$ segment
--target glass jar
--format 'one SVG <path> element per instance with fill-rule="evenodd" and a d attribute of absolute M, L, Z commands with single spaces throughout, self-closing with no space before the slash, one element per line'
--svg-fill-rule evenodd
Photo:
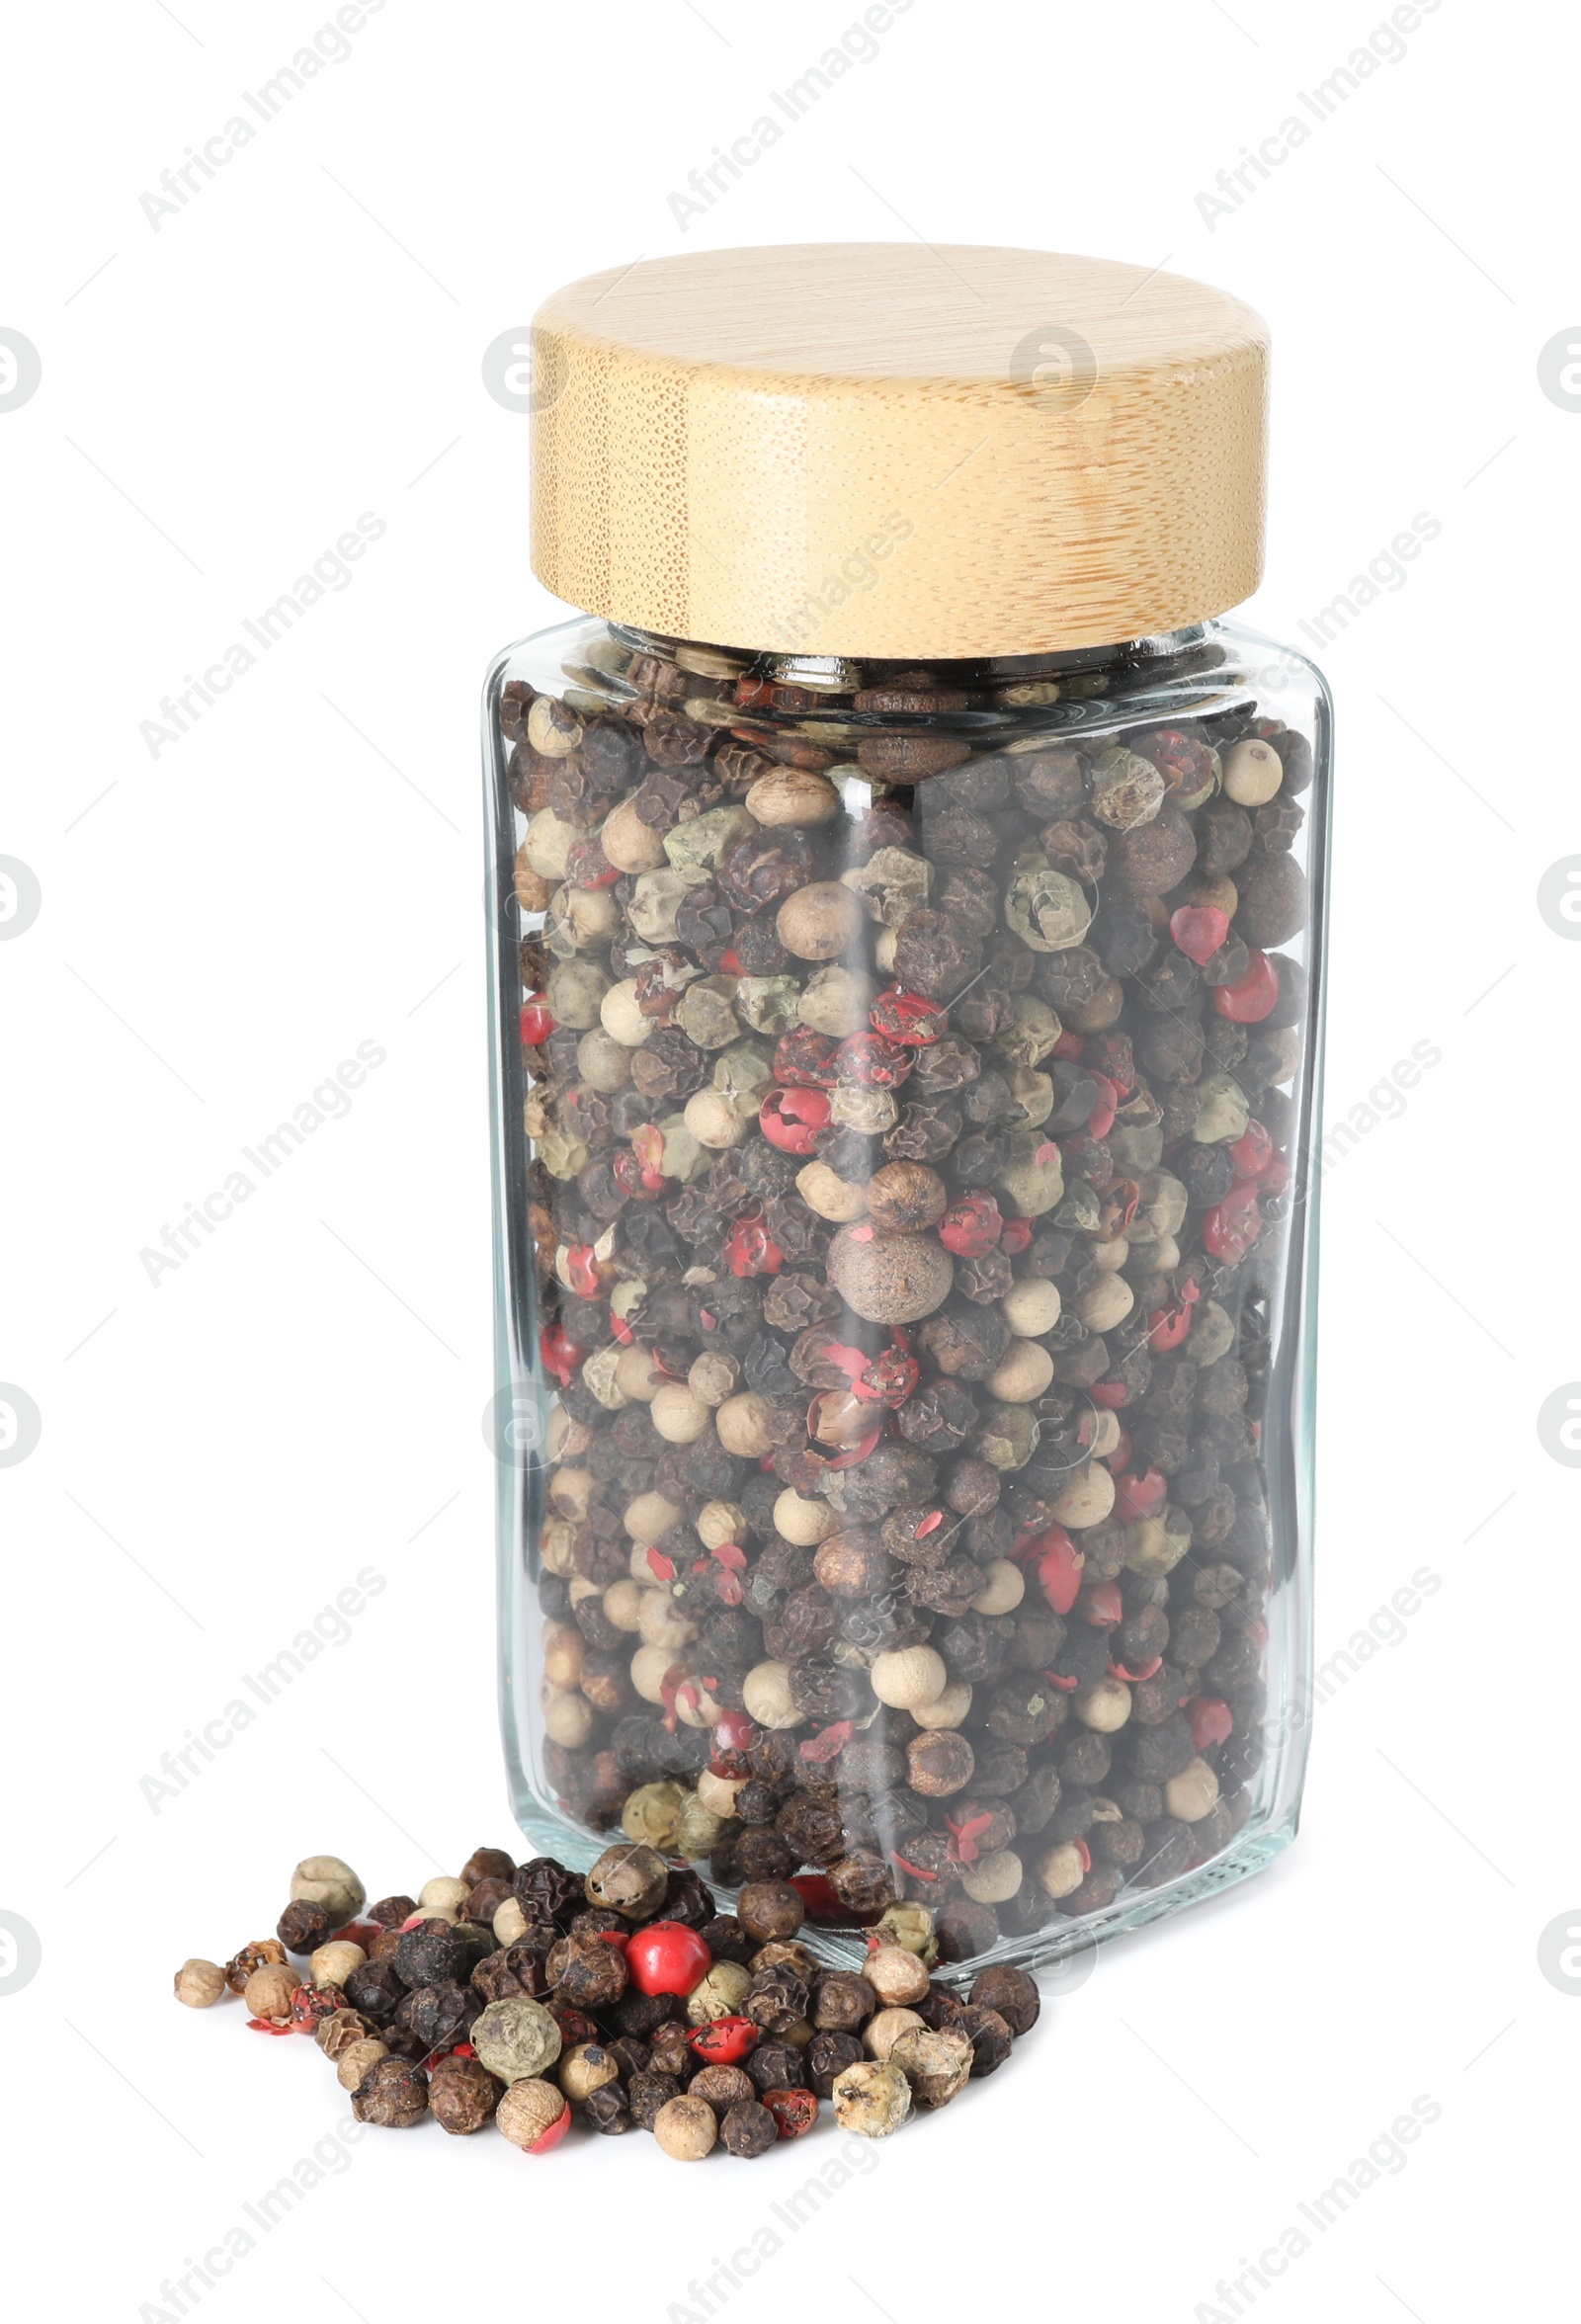
<path fill-rule="evenodd" d="M 729 1890 L 793 1877 L 831 1958 L 897 1901 L 929 1907 L 943 1961 L 1043 1960 L 1206 1895 L 1262 1867 L 1293 1836 L 1304 1751 L 1315 1207 L 1302 1166 L 1315 1107 L 1329 705 L 1309 663 L 1216 617 L 1254 586 L 1261 540 L 1263 336 L 1246 309 L 1194 284 L 1026 253 L 955 252 L 992 320 L 892 250 L 714 253 L 572 286 L 541 317 L 535 564 L 594 610 L 500 656 L 484 698 L 492 860 L 503 1721 L 517 1819 L 543 1852 L 584 1867 L 623 1830 Z M 946 387 L 985 434 L 980 476 L 947 520 L 914 496 L 887 526 L 875 513 L 920 449 L 937 454 Z M 677 440 L 622 520 L 614 485 L 666 410 Z M 1006 372 L 1007 329 L 1042 310 L 1054 374 Z M 744 364 L 741 270 L 749 269 L 772 321 Z M 845 596 L 826 586 L 820 540 L 858 540 Z M 691 589 L 676 596 L 674 540 L 690 525 Z M 680 374 L 685 425 L 652 376 Z M 1018 528 L 1005 486 L 1020 476 L 1031 517 Z M 809 523 L 808 478 L 839 504 Z M 939 343 L 923 363 L 905 318 Z"/>

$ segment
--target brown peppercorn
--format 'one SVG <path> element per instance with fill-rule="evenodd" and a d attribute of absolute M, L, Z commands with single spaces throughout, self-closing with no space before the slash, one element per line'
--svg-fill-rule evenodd
<path fill-rule="evenodd" d="M 352 2095 L 353 2116 L 360 2121 L 381 2126 L 404 2127 L 416 2125 L 428 2111 L 428 2077 L 418 2065 L 406 2059 L 386 2056 L 374 2064 Z"/>
<path fill-rule="evenodd" d="M 805 1917 L 805 1904 L 799 1893 L 788 1880 L 753 1881 L 742 1888 L 738 1896 L 736 1917 L 747 1936 L 760 1945 L 792 1938 L 802 1925 Z"/>
<path fill-rule="evenodd" d="M 874 1224 L 884 1231 L 913 1232 L 933 1227 L 943 1218 L 949 1200 L 945 1184 L 936 1172 L 921 1163 L 900 1161 L 887 1163 L 867 1183 L 868 1209 Z"/>
<path fill-rule="evenodd" d="M 490 1876 L 479 1882 L 469 1890 L 463 1910 L 466 1920 L 491 1928 L 496 1914 L 508 1899 L 520 1910 L 509 1882 L 496 1876 Z"/>
<path fill-rule="evenodd" d="M 942 1729 L 917 1735 L 907 1748 L 908 1777 L 912 1788 L 925 1797 L 949 1797 L 964 1788 L 970 1783 L 976 1763 L 972 1745 L 956 1729 Z"/>
<path fill-rule="evenodd" d="M 381 1899 L 366 1908 L 360 1918 L 379 1924 L 384 1929 L 398 1931 L 403 1923 L 418 1911 L 417 1901 L 408 1895 L 398 1893 Z"/>
<path fill-rule="evenodd" d="M 760 2094 L 777 2087 L 800 2087 L 806 2079 L 801 2050 L 787 2041 L 765 2041 L 752 2052 L 747 2062 L 747 2071 Z"/>
<path fill-rule="evenodd" d="M 864 2054 L 861 2040 L 855 2034 L 832 2031 L 817 2033 L 804 2053 L 804 2064 L 809 2086 L 819 2098 L 831 2098 L 835 2079 L 850 2065 L 860 2062 Z"/>
<path fill-rule="evenodd" d="M 879 1912 L 896 1901 L 894 1878 L 883 1857 L 859 1848 L 830 1868 L 827 1876 L 838 1899 L 849 1911 L 858 1914 Z"/>
<path fill-rule="evenodd" d="M 768 2032 L 783 2034 L 806 2017 L 809 1999 L 807 1984 L 787 1961 L 780 1961 L 755 1973 L 743 2005 L 743 2013 Z"/>
<path fill-rule="evenodd" d="M 664 1902 L 669 1874 L 664 1859 L 650 1846 L 626 1843 L 608 1848 L 587 1873 L 584 1884 L 587 1900 L 594 1905 L 611 1907 L 628 1920 L 641 1920 L 657 1912 Z"/>
<path fill-rule="evenodd" d="M 633 2123 L 642 2130 L 652 2131 L 659 2111 L 672 2099 L 682 2095 L 683 2084 L 675 2075 L 650 2069 L 632 2075 L 627 2088 L 627 2102 Z"/>
<path fill-rule="evenodd" d="M 814 1559 L 814 1572 L 820 1587 L 839 1598 L 860 1599 L 874 1596 L 888 1587 L 894 1577 L 894 1563 L 875 1535 L 869 1529 L 851 1528 L 830 1536 L 818 1546 Z M 901 1410 L 904 1415 L 918 1399 L 914 1396 Z"/>
<path fill-rule="evenodd" d="M 371 2033 L 345 2047 L 336 2060 L 337 2080 L 342 2089 L 354 2092 L 376 2063 L 391 2054 L 385 2042 Z"/>
<path fill-rule="evenodd" d="M 704 2067 L 693 2079 L 689 2086 L 690 2095 L 705 2100 L 721 2118 L 733 2105 L 756 2098 L 756 2087 L 750 2076 L 739 2066 L 716 2064 Z"/>
<path fill-rule="evenodd" d="M 190 1957 L 175 1974 L 173 1984 L 175 1998 L 187 2007 L 198 2009 L 208 2008 L 221 1999 L 229 1989 L 225 1971 L 217 1964 L 200 1957 Z"/>
<path fill-rule="evenodd" d="M 719 2131 L 720 2142 L 729 2154 L 744 2159 L 752 2159 L 768 2151 L 781 2135 L 774 2114 L 754 2098 L 746 2098 L 735 2103 L 724 2113 Z"/>
<path fill-rule="evenodd" d="M 429 2084 L 429 2108 L 446 2131 L 456 2135 L 468 2135 L 492 2120 L 506 2086 L 474 2060 L 452 2054 L 438 2061 Z"/>
<path fill-rule="evenodd" d="M 298 1955 L 309 1955 L 329 1937 L 332 1923 L 327 1910 L 320 1904 L 303 1900 L 288 1904 L 277 1925 L 276 1937 L 287 1952 Z"/>
<path fill-rule="evenodd" d="M 1036 1982 L 1025 1970 L 1010 1964 L 996 1964 L 986 1968 L 974 1979 L 969 1995 L 970 2005 L 999 2013 L 1015 2037 L 1025 2034 L 1037 2021 L 1040 2010 L 1040 1996 Z"/>
<path fill-rule="evenodd" d="M 546 1969 L 557 2000 L 581 2010 L 596 2011 L 618 2002 L 626 1990 L 628 1975 L 623 1948 L 606 1942 L 603 1936 L 590 1932 L 562 1938 L 547 1955 Z"/>
<path fill-rule="evenodd" d="M 821 2032 L 852 2033 L 866 2023 L 878 2006 L 877 1994 L 867 1977 L 855 1972 L 833 1971 L 820 1974 L 813 1984 L 809 2014 L 812 2025 Z"/>
<path fill-rule="evenodd" d="M 953 2020 L 951 2030 L 962 2034 L 970 2041 L 972 2049 L 971 2079 L 983 2078 L 995 2071 L 1009 2058 L 1013 2044 L 1012 2031 L 999 2011 L 968 2005 Z"/>
<path fill-rule="evenodd" d="M 225 1981 L 232 1992 L 242 1995 L 250 1975 L 259 1968 L 273 1964 L 284 1964 L 287 1956 L 284 1945 L 276 1939 L 253 1942 L 243 1948 L 224 1966 Z"/>
<path fill-rule="evenodd" d="M 662 2151 L 672 2159 L 688 2161 L 702 2159 L 708 2154 L 717 2140 L 718 2126 L 713 2111 L 704 2100 L 693 2098 L 689 2093 L 669 2101 L 659 2110 L 653 2124 L 654 2135 Z"/>
<path fill-rule="evenodd" d="M 483 1847 L 474 1851 L 460 1869 L 458 1877 L 469 1889 L 487 1878 L 498 1878 L 509 1884 L 513 1878 L 517 1868 L 515 1861 L 506 1851 Z"/>
<path fill-rule="evenodd" d="M 358 2041 L 373 2036 L 374 2030 L 369 2022 L 358 2012 L 348 2007 L 342 2007 L 319 2025 L 314 2037 L 318 2046 L 332 2061 L 337 2060 Z"/>

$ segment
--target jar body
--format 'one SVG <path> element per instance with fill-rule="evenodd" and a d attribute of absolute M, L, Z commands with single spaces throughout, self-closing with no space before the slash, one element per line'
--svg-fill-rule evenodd
<path fill-rule="evenodd" d="M 1311 665 L 1226 623 L 1067 655 L 909 667 L 725 649 L 571 622 L 501 656 L 485 689 L 493 964 L 502 1717 L 517 1819 L 543 1851 L 585 1866 L 623 1828 L 728 1888 L 792 1876 L 835 1956 L 896 1899 L 930 1906 L 944 1960 L 1047 1959 L 1195 1899 L 1266 1864 L 1294 1833 L 1304 1746 L 1315 1199 L 1301 1164 L 1315 1116 L 1330 716 Z"/>

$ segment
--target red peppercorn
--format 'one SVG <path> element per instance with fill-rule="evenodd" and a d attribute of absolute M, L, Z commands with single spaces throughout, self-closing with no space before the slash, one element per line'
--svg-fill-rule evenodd
<path fill-rule="evenodd" d="M 537 1047 L 542 1045 L 556 1029 L 556 1022 L 541 997 L 536 997 L 523 1006 L 520 1019 L 521 1038 L 524 1046 Z"/>
<path fill-rule="evenodd" d="M 1005 1220 L 999 1246 L 1009 1255 L 1016 1256 L 1026 1251 L 1033 1239 L 1033 1223 L 1031 1219 L 1022 1218 Z"/>
<path fill-rule="evenodd" d="M 572 2110 L 567 2104 L 553 2122 L 530 2146 L 519 2150 L 529 2156 L 541 2156 L 553 2150 L 565 2136 L 571 2123 Z"/>
<path fill-rule="evenodd" d="M 695 1930 L 679 1922 L 656 1921 L 639 1928 L 629 1936 L 624 1950 L 630 1980 L 643 1995 L 673 1994 L 686 1995 L 694 1989 L 713 1964 L 710 1950 Z"/>
<path fill-rule="evenodd" d="M 887 1088 L 897 1087 L 909 1077 L 915 1060 L 906 1047 L 874 1032 L 854 1034 L 840 1043 L 837 1055 L 841 1079 L 864 1086 Z"/>
<path fill-rule="evenodd" d="M 562 1387 L 567 1387 L 579 1369 L 581 1356 L 560 1324 L 544 1327 L 540 1336 L 541 1355 L 545 1369 L 552 1373 Z"/>
<path fill-rule="evenodd" d="M 572 1245 L 566 1251 L 565 1272 L 572 1289 L 580 1297 L 586 1299 L 597 1298 L 600 1290 L 597 1257 L 591 1245 Z"/>
<path fill-rule="evenodd" d="M 1085 1559 L 1062 1527 L 1055 1525 L 1035 1538 L 1021 1554 L 1036 1556 L 1038 1563 L 1038 1580 L 1046 1602 L 1054 1613 L 1063 1616 L 1071 1611 L 1080 1592 Z"/>
<path fill-rule="evenodd" d="M 1102 1380 L 1092 1384 L 1087 1391 L 1094 1402 L 1105 1409 L 1117 1409 L 1124 1407 L 1130 1400 L 1130 1392 L 1123 1380 Z"/>
<path fill-rule="evenodd" d="M 1204 965 L 1223 945 L 1229 933 L 1229 918 L 1220 908 L 1208 906 L 1183 906 L 1172 914 L 1169 925 L 1172 938 L 1178 949 L 1198 965 Z"/>
<path fill-rule="evenodd" d="M 692 2031 L 685 2036 L 696 2054 L 707 2064 L 738 2064 L 757 2047 L 762 2030 L 746 2016 L 723 2016 Z"/>
<path fill-rule="evenodd" d="M 1181 1286 L 1180 1296 L 1169 1306 L 1148 1312 L 1148 1345 L 1157 1353 L 1169 1352 L 1179 1347 L 1187 1340 L 1191 1327 L 1193 1306 L 1200 1296 L 1200 1287 L 1189 1278 Z"/>
<path fill-rule="evenodd" d="M 1118 1582 L 1108 1581 L 1096 1584 L 1082 1594 L 1079 1609 L 1084 1621 L 1095 1627 L 1110 1628 L 1117 1626 L 1123 1618 L 1124 1611 L 1123 1595 Z"/>
<path fill-rule="evenodd" d="M 1275 1158 L 1275 1149 L 1271 1135 L 1263 1123 L 1253 1118 L 1242 1136 L 1224 1148 L 1239 1180 L 1260 1178 Z"/>
<path fill-rule="evenodd" d="M 839 1043 L 832 1037 L 819 1034 L 809 1028 L 798 1027 L 777 1042 L 772 1068 L 775 1080 L 782 1085 L 824 1088 L 832 1087 L 838 1077 L 836 1061 Z"/>
<path fill-rule="evenodd" d="M 812 1155 L 817 1133 L 830 1120 L 831 1102 L 823 1090 L 812 1086 L 772 1089 L 760 1109 L 759 1125 L 768 1141 L 781 1150 L 795 1155 Z"/>
<path fill-rule="evenodd" d="M 942 1005 L 916 994 L 904 992 L 897 984 L 879 994 L 870 1008 L 870 1024 L 875 1032 L 891 1041 L 914 1046 L 928 1045 L 939 1039 L 947 1027 L 948 1013 Z"/>
<path fill-rule="evenodd" d="M 1234 1264 L 1246 1256 L 1261 1234 L 1263 1222 L 1258 1201 L 1259 1189 L 1254 1182 L 1241 1182 L 1233 1186 L 1228 1196 L 1205 1212 L 1202 1228 L 1203 1241 L 1209 1254 Z"/>
<path fill-rule="evenodd" d="M 1149 1468 L 1140 1475 L 1122 1475 L 1117 1477 L 1113 1515 L 1118 1522 L 1126 1523 L 1154 1516 L 1167 1499 L 1168 1481 L 1157 1469 Z"/>
<path fill-rule="evenodd" d="M 384 1932 L 377 1922 L 353 1920 L 331 1933 L 330 1942 L 346 1942 L 355 1944 L 368 1950 L 375 1940 Z"/>
<path fill-rule="evenodd" d="M 726 1707 L 711 1732 L 715 1748 L 713 1755 L 714 1772 L 726 1776 L 732 1772 L 716 1764 L 725 1753 L 750 1751 L 760 1738 L 761 1730 L 743 1709 Z"/>
<path fill-rule="evenodd" d="M 1054 1043 L 1050 1055 L 1063 1061 L 1076 1062 L 1082 1059 L 1084 1048 L 1083 1036 L 1065 1030 Z"/>
<path fill-rule="evenodd" d="M 1218 1699 L 1196 1697 L 1185 1705 L 1195 1750 L 1200 1754 L 1207 1747 L 1225 1741 L 1233 1729 L 1233 1715 L 1228 1705 Z"/>
<path fill-rule="evenodd" d="M 307 2030 L 295 2026 L 291 2023 L 277 2024 L 269 2020 L 250 2017 L 246 2022 L 248 2030 L 258 2031 L 273 2035 L 288 2035 L 294 2032 Z"/>
<path fill-rule="evenodd" d="M 1119 1443 L 1113 1452 L 1103 1456 L 1104 1462 L 1118 1480 L 1128 1466 L 1133 1451 L 1132 1442 L 1127 1431 L 1121 1424 Z"/>
<path fill-rule="evenodd" d="M 1004 1223 L 995 1199 L 987 1192 L 975 1191 L 968 1194 L 947 1210 L 938 1231 L 945 1248 L 958 1257 L 978 1257 L 1001 1242 Z"/>
<path fill-rule="evenodd" d="M 1214 988 L 1211 996 L 1214 1012 L 1234 1023 L 1257 1023 L 1271 1014 L 1279 998 L 1279 984 L 1277 970 L 1268 954 L 1252 947 L 1248 970 L 1239 981 Z"/>
<path fill-rule="evenodd" d="M 1155 1675 L 1162 1666 L 1162 1655 L 1155 1655 L 1136 1668 L 1131 1668 L 1112 1660 L 1108 1665 L 1108 1675 L 1129 1683 L 1138 1683 Z"/>
<path fill-rule="evenodd" d="M 765 2091 L 761 2102 L 776 2120 L 780 2141 L 799 2138 L 814 2126 L 819 2113 L 819 2100 L 814 2092 L 806 2088 L 780 2088 Z"/>
<path fill-rule="evenodd" d="M 1097 1139 L 1106 1137 L 1113 1126 L 1120 1101 L 1120 1092 L 1114 1081 L 1105 1074 L 1089 1069 L 1091 1078 L 1098 1088 L 1099 1100 L 1083 1128 L 1087 1137 Z"/>
<path fill-rule="evenodd" d="M 761 1215 L 747 1215 L 737 1219 L 726 1242 L 726 1257 L 734 1275 L 743 1278 L 779 1272 L 784 1263 L 784 1253 L 771 1237 Z"/>

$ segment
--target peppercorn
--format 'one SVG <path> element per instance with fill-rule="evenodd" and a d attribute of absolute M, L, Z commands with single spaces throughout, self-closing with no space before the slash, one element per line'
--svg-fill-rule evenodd
<path fill-rule="evenodd" d="M 858 2062 L 844 2069 L 834 2080 L 831 2092 L 838 2123 L 843 2130 L 871 2138 L 890 2136 L 911 2111 L 912 2089 L 906 2077 L 896 2065 L 872 2059 Z"/>
<path fill-rule="evenodd" d="M 1037 1984 L 1027 1971 L 1008 1963 L 1000 1963 L 986 1968 L 974 1979 L 969 1992 L 971 2006 L 998 2013 L 1015 2036 L 1025 2035 L 1037 2022 L 1040 2008 L 1040 1996 Z"/>
<path fill-rule="evenodd" d="M 784 2041 L 767 2040 L 759 2043 L 746 2060 L 746 2069 L 759 2094 L 775 2088 L 803 2086 L 805 2079 L 803 2052 Z"/>
<path fill-rule="evenodd" d="M 561 2054 L 561 2030 L 547 2010 L 528 1996 L 514 1996 L 488 2004 L 472 2025 L 470 2039 L 477 2058 L 492 2073 L 507 2084 L 543 2074 Z"/>
<path fill-rule="evenodd" d="M 244 1946 L 225 1966 L 223 1972 L 226 1984 L 233 1993 L 242 1994 L 251 1975 L 258 1969 L 268 1965 L 286 1963 L 285 1947 L 276 1940 L 265 1940 Z"/>
<path fill-rule="evenodd" d="M 199 1957 L 188 1958 L 176 1973 L 173 1982 L 175 1998 L 189 2008 L 207 2009 L 222 1998 L 229 1988 L 226 1972 L 217 1964 Z"/>
<path fill-rule="evenodd" d="M 357 2120 L 382 2126 L 401 2127 L 414 2126 L 429 2110 L 429 2081 L 421 2067 L 403 2058 L 387 2056 L 374 2063 L 352 2094 L 352 2110 Z"/>
<path fill-rule="evenodd" d="M 629 1920 L 641 1920 L 661 1907 L 668 1884 L 668 1867 L 652 1847 L 640 1844 L 612 1847 L 604 1852 L 584 1877 L 585 1895 L 592 1904 L 609 1906 Z"/>
<path fill-rule="evenodd" d="M 306 1902 L 322 1905 L 329 1916 L 332 1929 L 350 1920 L 366 1902 L 366 1889 L 356 1873 L 341 1859 L 331 1856 L 316 1856 L 302 1859 L 292 1873 L 290 1885 L 291 1902 Z"/>
<path fill-rule="evenodd" d="M 304 1899 L 289 1903 L 277 1924 L 276 1937 L 287 1952 L 299 1955 L 310 1954 L 329 1937 L 332 1925 L 329 1913 L 322 1904 Z"/>
<path fill-rule="evenodd" d="M 662 2151 L 673 2159 L 688 2161 L 702 2159 L 711 2150 L 718 2136 L 718 2125 L 712 2109 L 703 2100 L 693 2098 L 689 2093 L 667 2101 L 658 2111 L 653 2120 L 653 2132 Z"/>
<path fill-rule="evenodd" d="M 336 2053 L 337 2083 L 343 2089 L 354 2093 L 376 2063 L 392 2054 L 383 2039 L 366 2034 Z"/>
<path fill-rule="evenodd" d="M 747 1937 L 760 1944 L 791 1937 L 802 1925 L 805 1915 L 805 1904 L 798 1891 L 787 1881 L 759 1881 L 743 1887 L 738 1897 L 736 1918 Z"/>
<path fill-rule="evenodd" d="M 560 2090 L 539 2078 L 525 2077 L 510 2082 L 498 2100 L 493 2117 L 496 2127 L 513 2144 L 530 2153 L 569 2116 L 568 2103 Z"/>
<path fill-rule="evenodd" d="M 399 1929 L 418 1909 L 416 1899 L 404 1894 L 396 1894 L 381 1899 L 364 1909 L 362 1917 L 387 1931 Z"/>
<path fill-rule="evenodd" d="M 972 2043 L 964 2034 L 948 2028 L 937 2032 L 925 2028 L 904 2034 L 889 2052 L 888 2066 L 904 2075 L 916 2105 L 932 2110 L 945 2106 L 964 2088 L 971 2072 L 974 2056 Z"/>
<path fill-rule="evenodd" d="M 430 2076 L 428 2096 L 429 2109 L 447 2132 L 456 2135 L 468 2135 L 492 2120 L 506 2087 L 474 2059 L 453 2054 L 440 2060 Z"/>

